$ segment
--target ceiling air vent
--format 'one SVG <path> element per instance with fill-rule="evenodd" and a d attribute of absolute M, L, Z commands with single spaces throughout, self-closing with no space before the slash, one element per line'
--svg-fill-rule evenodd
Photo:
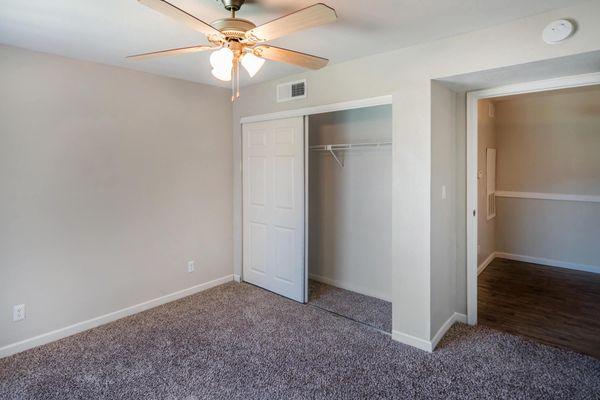
<path fill-rule="evenodd" d="M 306 98 L 306 79 L 297 81 L 289 82 L 277 85 L 277 102 L 284 102 L 297 99 L 301 99 Z"/>

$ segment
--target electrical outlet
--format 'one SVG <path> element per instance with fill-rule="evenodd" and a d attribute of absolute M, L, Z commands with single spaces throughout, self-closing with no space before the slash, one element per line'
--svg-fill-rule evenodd
<path fill-rule="evenodd" d="M 195 265 L 194 261 L 188 261 L 188 272 L 190 273 L 195 271 Z"/>
<path fill-rule="evenodd" d="M 25 319 L 25 304 L 19 304 L 21 305 L 17 305 L 13 306 L 13 322 L 20 321 Z"/>

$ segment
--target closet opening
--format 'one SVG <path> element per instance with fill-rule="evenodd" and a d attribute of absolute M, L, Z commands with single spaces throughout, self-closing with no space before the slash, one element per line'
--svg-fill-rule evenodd
<path fill-rule="evenodd" d="M 392 269 L 391 255 L 392 214 L 392 106 L 390 104 L 317 114 L 307 116 L 307 172 L 306 176 L 307 214 L 306 225 L 307 239 L 308 305 L 313 306 L 370 326 L 384 332 L 391 333 L 392 323 Z"/>

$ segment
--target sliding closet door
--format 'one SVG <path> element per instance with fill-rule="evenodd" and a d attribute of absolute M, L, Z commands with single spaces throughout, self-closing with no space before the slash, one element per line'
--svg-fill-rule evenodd
<path fill-rule="evenodd" d="M 242 129 L 243 139 L 243 280 L 300 302 L 304 302 L 304 122 L 304 117 L 286 119 L 244 124 Z"/>

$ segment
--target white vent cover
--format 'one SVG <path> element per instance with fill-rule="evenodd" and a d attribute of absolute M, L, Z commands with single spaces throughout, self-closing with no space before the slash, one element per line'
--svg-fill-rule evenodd
<path fill-rule="evenodd" d="M 290 82 L 277 85 L 277 102 L 284 102 L 297 99 L 301 99 L 306 98 L 306 79 Z"/>

